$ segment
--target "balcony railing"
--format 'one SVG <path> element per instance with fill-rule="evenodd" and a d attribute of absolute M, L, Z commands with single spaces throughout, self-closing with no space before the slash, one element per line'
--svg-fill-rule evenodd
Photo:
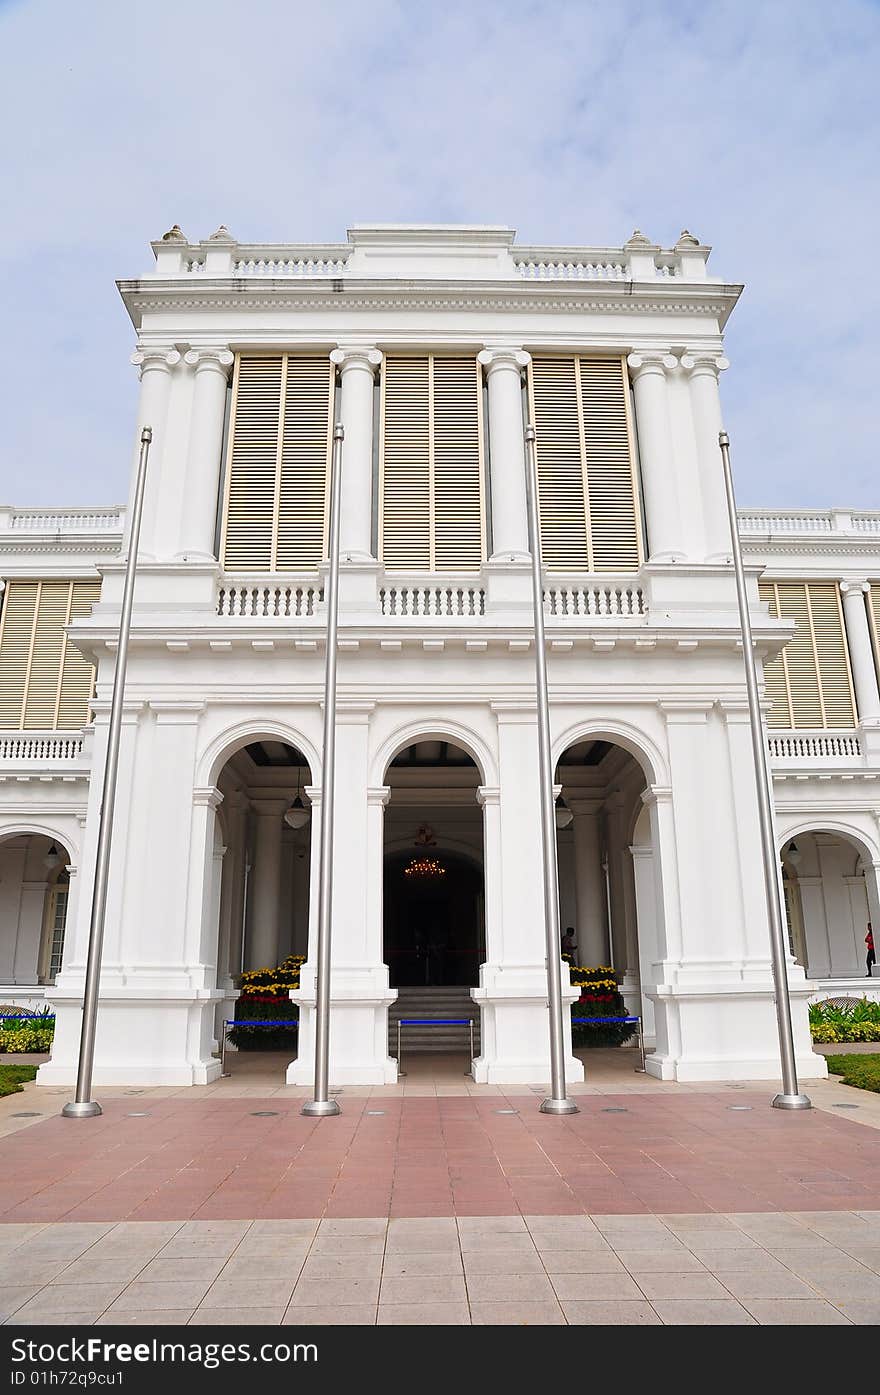
<path fill-rule="evenodd" d="M 0 732 L 0 762 L 7 764 L 44 766 L 49 764 L 78 762 L 82 756 L 84 739 L 82 732 L 34 731 Z"/>
<path fill-rule="evenodd" d="M 771 761 L 795 761 L 807 763 L 837 763 L 843 760 L 859 759 L 862 753 L 859 735 L 852 732 L 802 731 L 768 733 L 768 748 Z"/>
<path fill-rule="evenodd" d="M 648 612 L 647 601 L 642 589 L 633 578 L 609 578 L 574 581 L 553 581 L 547 584 L 544 591 L 545 611 L 549 617 L 576 619 L 602 618 L 609 619 L 629 619 L 646 616 Z"/>
<path fill-rule="evenodd" d="M 107 533 L 122 532 L 125 510 L 119 506 L 110 508 L 50 510 L 12 508 L 0 509 L 0 532 L 8 530 L 18 535 L 75 534 Z"/>
<path fill-rule="evenodd" d="M 742 511 L 738 513 L 739 532 L 742 536 L 775 534 L 820 536 L 839 535 L 880 535 L 880 512 L 857 511 L 834 508 L 820 511 L 800 510 L 775 511 L 770 509 Z"/>
<path fill-rule="evenodd" d="M 217 614 L 222 617 L 245 619 L 305 619 L 314 617 L 323 599 L 323 590 L 317 582 L 249 580 L 227 580 L 218 589 Z"/>
<path fill-rule="evenodd" d="M 443 578 L 439 583 L 435 576 L 429 580 L 399 581 L 387 582 L 379 587 L 379 602 L 382 615 L 390 618 L 401 619 L 411 618 L 464 619 L 479 617 L 485 614 L 485 589 L 471 578 L 464 581 Z"/>

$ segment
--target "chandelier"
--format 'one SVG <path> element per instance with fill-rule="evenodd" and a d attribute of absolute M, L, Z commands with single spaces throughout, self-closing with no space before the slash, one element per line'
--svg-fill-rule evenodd
<path fill-rule="evenodd" d="M 446 875 L 446 868 L 436 858 L 429 856 L 420 856 L 412 859 L 404 869 L 404 876 L 408 878 L 425 880 L 438 879 Z"/>

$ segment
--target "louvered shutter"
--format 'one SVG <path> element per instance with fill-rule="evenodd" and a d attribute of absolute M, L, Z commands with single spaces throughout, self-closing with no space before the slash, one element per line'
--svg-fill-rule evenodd
<path fill-rule="evenodd" d="M 238 357 L 235 370 L 222 539 L 222 563 L 228 570 L 289 571 L 315 568 L 326 554 L 328 516 L 329 460 L 332 434 L 333 370 L 327 358 L 303 358 L 292 355 Z"/>
<path fill-rule="evenodd" d="M 880 582 L 874 581 L 870 584 L 869 601 L 869 614 L 874 650 L 875 661 L 879 680 L 880 678 Z"/>
<path fill-rule="evenodd" d="M 100 594 L 100 582 L 12 581 L 8 584 L 0 630 L 0 727 L 23 729 L 78 729 L 86 723 L 94 685 L 94 667 L 67 640 L 63 627 L 72 619 L 88 613 Z"/>
<path fill-rule="evenodd" d="M 778 582 L 761 584 L 761 597 L 768 600 L 771 614 L 795 620 L 797 627 L 795 635 L 786 645 L 780 657 L 765 665 L 768 692 L 774 704 L 769 720 L 769 726 L 799 729 L 838 729 L 855 727 L 855 704 L 839 592 L 836 585 L 825 583 Z"/>
<path fill-rule="evenodd" d="M 86 658 L 65 638 L 65 643 L 60 682 L 58 707 L 55 727 L 61 730 L 76 729 L 85 724 L 89 716 L 89 704 L 94 692 L 95 674 L 94 665 Z M 70 621 L 90 614 L 92 607 L 100 598 L 101 582 L 73 582 L 69 614 Z"/>
<path fill-rule="evenodd" d="M 475 358 L 387 357 L 383 368 L 380 499 L 380 553 L 386 567 L 438 571 L 478 570 L 485 556 L 485 518 L 481 380 Z"/>
<path fill-rule="evenodd" d="M 643 560 L 643 550 L 639 495 L 626 369 L 622 358 L 550 357 L 533 359 L 530 371 L 530 409 L 536 430 L 539 506 L 543 562 L 549 571 L 636 571 Z"/>

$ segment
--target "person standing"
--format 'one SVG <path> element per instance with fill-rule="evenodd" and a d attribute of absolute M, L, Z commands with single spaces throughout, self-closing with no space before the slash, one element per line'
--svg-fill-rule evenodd
<path fill-rule="evenodd" d="M 871 922 L 868 922 L 867 929 L 867 933 L 865 937 L 865 941 L 867 948 L 866 962 L 867 970 L 867 976 L 872 978 L 872 972 L 873 966 L 876 962 L 874 942 Z"/>

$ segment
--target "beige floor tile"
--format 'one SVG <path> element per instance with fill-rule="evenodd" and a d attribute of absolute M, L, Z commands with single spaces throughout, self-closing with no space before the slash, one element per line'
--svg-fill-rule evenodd
<path fill-rule="evenodd" d="M 150 1282 L 136 1280 L 119 1295 L 113 1307 L 120 1311 L 146 1311 L 184 1309 L 194 1310 L 201 1302 L 209 1288 L 209 1282 L 205 1280 Z"/>
<path fill-rule="evenodd" d="M 383 1305 L 403 1304 L 408 1305 L 466 1303 L 467 1299 L 464 1277 L 456 1275 L 447 1276 L 397 1277 L 383 1277 L 379 1295 L 380 1310 Z"/>
<path fill-rule="evenodd" d="M 101 1316 L 101 1308 L 83 1309 L 73 1312 L 54 1313 L 48 1316 L 38 1305 L 33 1308 L 29 1305 L 14 1314 L 4 1325 L 11 1326 L 49 1325 L 54 1326 L 89 1326 L 97 1323 Z"/>
<path fill-rule="evenodd" d="M 619 1257 L 610 1248 L 605 1250 L 545 1250 L 540 1253 L 540 1258 L 547 1273 L 552 1275 L 573 1273 L 600 1274 L 625 1273 L 624 1267 Z"/>
<path fill-rule="evenodd" d="M 40 1291 L 41 1285 L 37 1283 L 29 1283 L 31 1284 L 5 1285 L 0 1286 L 0 1322 L 4 1322 L 21 1308 Z"/>
<path fill-rule="evenodd" d="M 252 1222 L 248 1220 L 219 1220 L 191 1220 L 184 1222 L 176 1233 L 177 1238 L 190 1238 L 201 1239 L 220 1236 L 240 1240 L 250 1229 Z"/>
<path fill-rule="evenodd" d="M 388 1236 L 392 1237 L 400 1234 L 411 1235 L 433 1236 L 439 1234 L 449 1234 L 457 1237 L 458 1229 L 456 1217 L 438 1217 L 416 1218 L 402 1217 L 404 1218 L 391 1218 L 388 1224 Z"/>
<path fill-rule="evenodd" d="M 279 1326 L 287 1305 L 281 1304 L 262 1307 L 212 1308 L 200 1307 L 189 1317 L 189 1326 L 262 1325 Z"/>
<path fill-rule="evenodd" d="M 246 1282 L 263 1279 L 296 1279 L 305 1262 L 307 1251 L 305 1245 L 296 1245 L 281 1253 L 263 1256 L 243 1255 L 237 1250 L 224 1265 L 221 1278 Z"/>
<path fill-rule="evenodd" d="M 322 1325 L 339 1326 L 376 1324 L 376 1304 L 344 1305 L 328 1304 L 322 1306 L 316 1305 L 305 1308 L 287 1309 L 282 1319 L 282 1325 L 288 1326 L 307 1327 Z"/>
<path fill-rule="evenodd" d="M 81 1261 L 71 1261 L 65 1257 L 53 1259 L 0 1260 L 3 1278 L 10 1284 L 39 1286 L 49 1283 Z M 105 1276 L 109 1281 L 115 1278 L 116 1274 L 109 1274 Z"/>
<path fill-rule="evenodd" d="M 876 1300 L 861 1300 L 857 1298 L 853 1298 L 833 1303 L 835 1307 L 839 1309 L 850 1321 L 859 1325 L 870 1325 L 880 1328 L 880 1303 Z"/>
<path fill-rule="evenodd" d="M 638 1274 L 635 1281 L 648 1300 L 661 1299 L 707 1299 L 716 1298 L 725 1299 L 729 1297 L 729 1292 L 715 1276 L 705 1271 L 701 1273 L 652 1273 Z"/>
<path fill-rule="evenodd" d="M 598 1325 L 605 1326 L 628 1325 L 660 1325 L 660 1319 L 651 1304 L 646 1301 L 580 1300 L 562 1300 L 562 1310 L 569 1325 Z"/>
<path fill-rule="evenodd" d="M 460 1243 L 457 1232 L 441 1231 L 423 1234 L 411 1232 L 398 1231 L 387 1236 L 386 1254 L 449 1253 L 459 1253 Z M 495 1240 L 500 1237 L 487 1237 Z"/>
<path fill-rule="evenodd" d="M 467 1286 L 470 1300 L 486 1302 L 552 1302 L 555 1296 L 553 1284 L 548 1277 L 531 1274 L 519 1274 L 512 1269 L 506 1274 L 468 1275 Z"/>
<path fill-rule="evenodd" d="M 139 1276 L 142 1281 L 161 1283 L 171 1282 L 204 1281 L 207 1285 L 217 1278 L 225 1263 L 224 1258 L 199 1256 L 193 1257 L 167 1257 L 163 1255 L 151 1260 L 142 1270 Z"/>
<path fill-rule="evenodd" d="M 184 1221 L 124 1221 L 116 1224 L 105 1236 L 105 1240 L 125 1238 L 131 1238 L 141 1243 L 166 1242 L 184 1226 Z"/>
<path fill-rule="evenodd" d="M 863 1269 L 861 1272 L 832 1270 L 826 1273 L 814 1273 L 807 1277 L 807 1281 L 824 1297 L 835 1303 L 844 1299 L 856 1299 L 880 1303 L 880 1278 Z"/>
<path fill-rule="evenodd" d="M 323 1279 L 347 1279 L 351 1278 L 370 1279 L 378 1279 L 383 1272 L 383 1259 L 381 1255 L 312 1255 L 306 1259 L 302 1269 L 302 1280 Z M 461 1272 L 460 1262 L 458 1272 Z"/>
<path fill-rule="evenodd" d="M 120 1289 L 138 1276 L 149 1262 L 149 1258 L 142 1255 L 130 1257 L 93 1258 L 90 1251 L 86 1255 L 62 1268 L 50 1282 L 57 1284 L 73 1284 L 116 1283 Z"/>
<path fill-rule="evenodd" d="M 213 1258 L 226 1259 L 238 1248 L 238 1238 L 220 1234 L 213 1236 L 196 1237 L 192 1236 L 174 1236 L 159 1253 L 162 1258 Z"/>
<path fill-rule="evenodd" d="M 306 1218 L 276 1219 L 267 1218 L 255 1220 L 245 1238 L 245 1243 L 249 1243 L 254 1237 L 262 1235 L 284 1237 L 312 1237 L 316 1232 L 320 1223 L 319 1218 L 310 1219 Z"/>
<path fill-rule="evenodd" d="M 527 1229 L 526 1222 L 523 1216 L 512 1215 L 508 1216 L 478 1216 L 472 1217 L 466 1216 L 458 1218 L 458 1230 L 461 1235 L 512 1233 L 520 1233 Z"/>
<path fill-rule="evenodd" d="M 545 1266 L 540 1255 L 536 1252 L 530 1254 L 526 1252 L 515 1256 L 493 1251 L 485 1252 L 478 1250 L 465 1252 L 463 1256 L 465 1272 L 468 1278 L 486 1275 L 505 1275 L 513 1273 L 519 1275 L 544 1275 Z"/>
<path fill-rule="evenodd" d="M 816 1295 L 815 1290 L 794 1274 L 788 1272 L 784 1274 L 770 1273 L 740 1274 L 728 1273 L 721 1276 L 721 1281 L 730 1294 L 742 1302 L 754 1299 L 766 1300 L 775 1299 L 813 1299 Z"/>
<path fill-rule="evenodd" d="M 473 1325 L 532 1325 L 536 1326 L 565 1325 L 565 1318 L 559 1305 L 554 1302 L 529 1302 L 525 1300 L 493 1301 L 476 1300 L 471 1298 L 471 1320 Z"/>
<path fill-rule="evenodd" d="M 744 1307 L 732 1299 L 655 1299 L 652 1305 L 665 1325 L 703 1325 L 714 1326 L 737 1325 L 753 1325 L 756 1319 Z"/>
<path fill-rule="evenodd" d="M 778 1299 L 756 1299 L 747 1301 L 747 1309 L 761 1325 L 846 1325 L 850 1320 L 841 1312 L 830 1304 L 816 1300 Z"/>
<path fill-rule="evenodd" d="M 51 1314 L 91 1310 L 102 1311 L 118 1298 L 126 1285 L 116 1282 L 83 1284 L 55 1284 L 42 1288 L 36 1296 L 30 1301 L 34 1304 L 40 1304 L 47 1317 Z"/>
<path fill-rule="evenodd" d="M 714 1213 L 687 1213 L 664 1215 L 658 1218 L 675 1234 L 685 1237 L 696 1232 L 717 1229 L 731 1230 L 738 1229 L 733 1219 Z"/>
<path fill-rule="evenodd" d="M 466 1303 L 401 1303 L 379 1305 L 376 1325 L 385 1326 L 397 1326 L 408 1325 L 427 1326 L 448 1325 L 453 1326 L 470 1325 L 470 1313 Z"/>
<path fill-rule="evenodd" d="M 513 1259 L 516 1255 L 536 1253 L 536 1248 L 532 1239 L 527 1232 L 490 1232 L 488 1233 L 466 1233 L 461 1235 L 461 1250 L 463 1254 L 476 1251 L 487 1253 L 493 1252 L 507 1254 Z"/>
<path fill-rule="evenodd" d="M 141 1326 L 145 1327 L 168 1326 L 186 1326 L 192 1315 L 191 1309 L 180 1309 L 164 1311 L 134 1312 L 123 1312 L 111 1309 L 99 1318 L 95 1326 Z"/>
<path fill-rule="evenodd" d="M 626 1273 L 568 1273 L 552 1275 L 552 1285 L 559 1299 L 601 1299 L 640 1300 L 643 1296 L 642 1291 L 635 1281 Z"/>
<path fill-rule="evenodd" d="M 383 1262 L 378 1256 L 375 1261 L 381 1264 L 383 1276 L 390 1278 L 411 1276 L 421 1277 L 461 1275 L 463 1271 L 461 1252 L 451 1250 L 447 1252 L 412 1253 L 386 1253 Z"/>
<path fill-rule="evenodd" d="M 331 1279 L 309 1279 L 301 1278 L 295 1289 L 291 1302 L 291 1308 L 302 1308 L 310 1306 L 324 1306 L 335 1302 L 340 1305 L 374 1303 L 378 1302 L 379 1278 Z"/>
<path fill-rule="evenodd" d="M 385 1239 L 384 1235 L 339 1234 L 323 1235 L 319 1233 L 310 1249 L 310 1255 L 375 1254 L 381 1255 L 385 1248 Z M 423 1249 L 423 1241 L 414 1247 Z"/>
<path fill-rule="evenodd" d="M 213 1283 L 198 1306 L 205 1308 L 231 1308 L 287 1306 L 294 1291 L 295 1275 L 284 1278 L 268 1278 L 228 1279 L 222 1277 Z"/>
<path fill-rule="evenodd" d="M 335 1236 L 384 1236 L 388 1227 L 388 1218 L 380 1217 L 378 1218 L 347 1218 L 325 1219 L 320 1222 L 318 1230 L 318 1237 Z"/>
<path fill-rule="evenodd" d="M 789 1272 L 781 1261 L 760 1248 L 749 1249 L 701 1250 L 698 1257 L 708 1271 L 719 1274 L 730 1273 L 773 1273 L 778 1274 Z"/>
<path fill-rule="evenodd" d="M 682 1274 L 705 1272 L 705 1266 L 699 1258 L 688 1250 L 674 1251 L 629 1250 L 622 1247 L 616 1254 L 626 1269 L 635 1274 L 660 1273 L 678 1273 Z"/>

